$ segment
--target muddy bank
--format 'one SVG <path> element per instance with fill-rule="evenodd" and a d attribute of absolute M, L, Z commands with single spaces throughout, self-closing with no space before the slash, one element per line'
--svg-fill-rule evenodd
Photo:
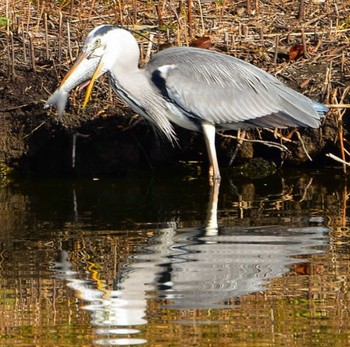
<path fill-rule="evenodd" d="M 49 94 L 53 92 L 76 56 L 85 35 L 94 26 L 107 21 L 96 18 L 88 24 L 83 21 L 77 21 L 74 13 L 50 8 L 50 14 L 37 23 L 33 18 L 39 13 L 46 13 L 47 9 L 32 8 L 26 21 L 31 24 L 24 28 L 24 17 L 19 21 L 17 13 L 13 10 L 10 28 L 1 27 L 0 40 L 3 50 L 0 62 L 0 164 L 13 168 L 21 174 L 40 175 L 74 174 L 85 175 L 115 175 L 144 170 L 154 171 L 166 167 L 188 168 L 187 162 L 200 162 L 189 166 L 194 171 L 206 166 L 207 158 L 202 135 L 176 128 L 180 145 L 174 147 L 165 140 L 156 135 L 153 127 L 123 105 L 111 91 L 106 79 L 101 79 L 95 87 L 93 98 L 85 110 L 81 108 L 83 95 L 77 93 L 72 96 L 66 115 L 58 120 L 55 112 L 43 109 L 43 105 Z M 346 62 L 349 57 L 349 31 L 339 31 L 335 34 L 331 23 L 336 13 L 329 7 L 323 17 L 307 13 L 308 21 L 315 19 L 309 26 L 303 25 L 304 40 L 299 29 L 291 25 L 299 22 L 294 12 L 295 8 L 286 9 L 284 17 L 286 24 L 282 29 L 276 18 L 278 8 L 276 3 L 275 12 L 261 6 L 259 14 L 240 14 L 233 5 L 223 6 L 220 11 L 212 5 L 203 8 L 207 13 L 203 23 L 210 38 L 212 49 L 222 50 L 251 62 L 274 74 L 289 85 L 314 99 L 330 104 L 350 102 L 346 91 L 349 84 L 349 67 Z M 262 130 L 254 130 L 245 135 L 246 139 L 260 142 L 244 142 L 238 145 L 235 132 L 227 133 L 234 137 L 218 136 L 217 141 L 218 154 L 221 166 L 226 167 L 235 155 L 234 165 L 241 164 L 244 160 L 259 157 L 286 165 L 311 165 L 308 156 L 313 158 L 312 165 L 336 164 L 324 156 L 329 152 L 339 155 L 339 128 L 340 109 L 335 109 L 327 116 L 320 129 L 298 129 L 299 134 L 290 129 L 281 131 L 278 135 Z M 183 36 L 189 25 L 179 20 L 165 31 L 161 26 L 154 7 L 149 7 L 149 12 L 137 11 L 138 24 L 153 24 L 152 30 L 159 43 L 165 43 L 175 37 L 191 39 L 188 32 Z M 193 7 L 192 39 L 202 34 L 198 9 Z M 290 61 L 289 50 L 296 44 L 306 43 L 309 51 Z M 210 29 L 213 22 L 212 14 L 224 13 L 217 30 Z M 265 141 L 281 143 L 289 149 L 285 152 L 266 146 Z M 269 21 L 273 23 L 266 34 L 253 23 Z M 338 22 L 346 17 L 341 7 L 338 11 Z M 341 128 L 345 140 L 348 136 L 346 126 Z M 174 23 L 173 18 L 165 17 L 162 22 Z M 343 123 L 347 124 L 347 116 L 343 115 Z M 147 43 L 143 43 L 140 37 L 141 47 L 146 47 Z M 157 51 L 159 46 L 153 45 L 153 52 Z M 312 34 L 304 30 L 314 28 Z M 149 30 L 143 30 L 144 34 L 149 36 Z M 132 21 L 126 14 L 123 19 Z M 255 33 L 262 35 L 260 39 L 256 38 Z M 112 11 L 107 5 L 105 12 Z M 183 21 L 189 18 L 185 13 Z M 320 27 L 316 31 L 315 22 Z M 316 33 L 322 30 L 323 36 Z M 231 36 L 234 41 L 227 42 Z"/>

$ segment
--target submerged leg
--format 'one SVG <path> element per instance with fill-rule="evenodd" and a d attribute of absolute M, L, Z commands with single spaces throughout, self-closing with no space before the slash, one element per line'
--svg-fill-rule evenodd
<path fill-rule="evenodd" d="M 217 159 L 215 143 L 215 139 L 216 131 L 215 125 L 211 124 L 207 122 L 202 122 L 202 127 L 203 131 L 209 159 L 210 166 L 209 169 L 209 177 L 214 180 L 218 181 L 221 179 L 219 167 Z"/>
<path fill-rule="evenodd" d="M 205 228 L 205 235 L 207 236 L 211 236 L 218 235 L 218 229 L 217 214 L 218 204 L 219 194 L 220 180 L 213 180 L 213 181 L 210 188 L 210 192 L 207 212 L 207 216 Z"/>

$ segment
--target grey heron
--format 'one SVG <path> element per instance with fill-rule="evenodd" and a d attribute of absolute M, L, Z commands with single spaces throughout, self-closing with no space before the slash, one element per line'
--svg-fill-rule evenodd
<path fill-rule="evenodd" d="M 81 54 L 58 88 L 48 100 L 45 106 L 56 106 L 59 114 L 63 114 L 69 93 L 75 87 L 90 80 L 84 104 L 88 101 L 94 81 L 106 72 L 113 89 L 127 105 L 152 123 L 173 143 L 178 141 L 172 123 L 189 130 L 203 132 L 210 162 L 209 175 L 215 180 L 220 181 L 220 174 L 215 145 L 216 130 L 245 129 L 257 127 L 265 128 L 310 127 L 315 128 L 320 126 L 320 120 L 328 110 L 326 106 L 312 100 L 288 87 L 271 75 L 261 69 L 234 57 L 213 51 L 198 48 L 184 47 L 169 48 L 156 54 L 143 69 L 139 69 L 139 46 L 133 35 L 128 31 L 112 25 L 101 25 L 92 30 L 87 36 Z"/>

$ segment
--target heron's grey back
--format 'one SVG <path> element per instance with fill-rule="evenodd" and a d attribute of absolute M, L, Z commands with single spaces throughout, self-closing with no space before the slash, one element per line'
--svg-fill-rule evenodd
<path fill-rule="evenodd" d="M 176 47 L 162 51 L 155 55 L 144 70 L 154 81 L 164 94 L 185 113 L 194 120 L 205 120 L 223 128 L 262 127 L 276 127 L 301 126 L 318 127 L 320 123 L 320 116 L 326 112 L 327 108 L 320 104 L 312 101 L 308 98 L 286 86 L 270 74 L 246 62 L 230 56 L 207 50 L 196 48 Z M 160 68 L 169 65 L 165 74 L 159 74 Z"/>

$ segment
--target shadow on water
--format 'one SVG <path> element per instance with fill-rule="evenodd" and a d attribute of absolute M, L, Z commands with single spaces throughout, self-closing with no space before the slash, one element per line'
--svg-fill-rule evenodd
<path fill-rule="evenodd" d="M 29 255 L 28 262 L 35 261 L 40 277 L 49 278 L 65 286 L 70 294 L 79 301 L 84 309 L 78 315 L 88 314 L 85 329 L 89 341 L 101 345 L 159 343 L 165 345 L 177 345 L 176 334 L 153 341 L 148 330 L 154 328 L 155 315 L 175 316 L 166 323 L 169 330 L 172 324 L 188 324 L 188 319 L 181 319 L 181 313 L 193 310 L 218 310 L 226 315 L 239 307 L 242 298 L 250 294 L 268 291 L 270 282 L 290 272 L 294 265 L 307 263 L 311 257 L 328 251 L 330 220 L 346 220 L 346 188 L 336 176 L 330 181 L 328 175 L 316 173 L 307 174 L 291 173 L 287 176 L 278 176 L 252 181 L 223 181 L 220 188 L 216 186 L 209 188 L 205 180 L 161 179 L 163 178 L 99 180 L 20 182 L 10 188 L 1 189 L 3 222 L 4 232 L 1 241 L 2 254 L 12 254 L 6 257 L 8 264 L 16 264 L 19 253 Z M 3 278 L 8 278 L 10 283 L 18 281 L 18 273 L 0 271 Z M 196 319 L 197 324 L 207 324 L 211 319 Z M 217 314 L 216 322 L 225 321 Z M 28 245 L 38 253 L 28 251 Z"/>

